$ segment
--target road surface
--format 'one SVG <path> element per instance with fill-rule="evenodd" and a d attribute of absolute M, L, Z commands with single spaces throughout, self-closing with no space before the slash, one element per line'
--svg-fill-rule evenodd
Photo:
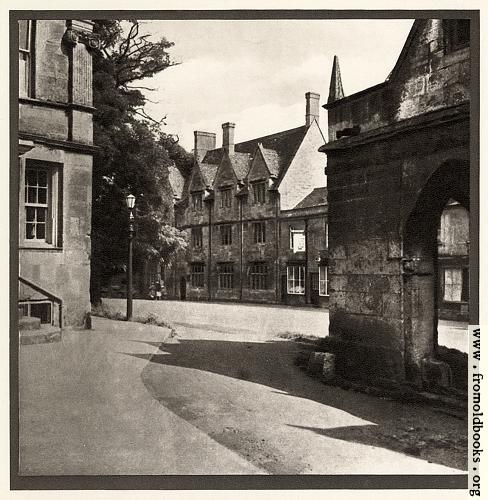
<path fill-rule="evenodd" d="M 256 318 L 250 315 L 248 330 L 236 325 L 229 332 L 221 324 L 212 329 L 193 324 L 179 325 L 174 338 L 166 328 L 94 318 L 94 331 L 64 332 L 62 343 L 20 346 L 20 472 L 25 475 L 188 474 L 424 474 L 461 473 L 466 463 L 466 422 L 442 412 L 327 386 L 308 376 L 292 363 L 301 344 L 275 337 L 274 331 L 256 328 Z M 269 324 L 267 318 L 258 325 Z"/>
<path fill-rule="evenodd" d="M 329 313 L 327 309 L 273 305 L 265 305 L 230 303 L 166 301 L 134 300 L 134 316 L 146 316 L 150 314 L 154 314 L 179 327 L 188 328 L 198 327 L 226 332 L 243 333 L 255 332 L 259 335 L 269 336 L 278 334 L 285 335 L 311 335 L 320 337 L 328 335 Z M 455 321 L 439 320 L 438 329 L 438 341 L 441 345 L 468 353 L 468 323 Z M 125 314 L 126 301 L 122 299 L 104 299 L 104 303 L 115 311 L 119 311 Z"/>

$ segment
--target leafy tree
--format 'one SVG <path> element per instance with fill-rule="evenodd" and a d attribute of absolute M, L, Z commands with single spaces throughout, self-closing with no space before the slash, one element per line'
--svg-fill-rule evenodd
<path fill-rule="evenodd" d="M 175 137 L 165 133 L 160 129 L 164 119 L 158 121 L 148 116 L 143 108 L 147 100 L 142 91 L 149 90 L 138 83 L 174 65 L 167 50 L 173 45 L 164 38 L 153 42 L 148 35 L 141 35 L 139 21 L 132 20 L 127 23 L 127 30 L 120 21 L 108 20 L 97 20 L 93 30 L 100 35 L 101 48 L 93 53 L 94 74 L 93 78 L 95 111 L 94 118 L 94 140 L 99 149 L 94 158 L 93 177 L 91 288 L 91 301 L 98 304 L 101 294 L 101 285 L 112 273 L 125 267 L 127 252 L 127 210 L 124 197 L 130 192 L 137 197 L 135 218 L 136 236 L 134 243 L 134 271 L 140 271 L 147 258 L 167 258 L 186 244 L 183 234 L 171 225 L 174 219 L 172 193 L 168 180 L 168 166 L 175 162 L 183 172 L 187 169 L 188 154 L 177 143 Z"/>

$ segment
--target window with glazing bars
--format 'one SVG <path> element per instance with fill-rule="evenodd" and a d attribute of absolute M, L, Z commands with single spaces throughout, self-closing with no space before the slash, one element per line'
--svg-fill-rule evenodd
<path fill-rule="evenodd" d="M 191 229 L 192 239 L 192 245 L 195 249 L 196 248 L 202 247 L 203 243 L 203 237 L 202 228 L 200 227 L 195 227 Z"/>
<path fill-rule="evenodd" d="M 289 230 L 290 242 L 290 249 L 294 252 L 305 252 L 305 233 L 304 229 L 296 229 L 290 226 Z"/>
<path fill-rule="evenodd" d="M 234 265 L 231 263 L 222 263 L 218 265 L 218 282 L 219 288 L 224 289 L 232 289 L 234 280 Z"/>
<path fill-rule="evenodd" d="M 232 206 L 232 190 L 231 188 L 227 188 L 225 189 L 221 189 L 220 192 L 220 207 L 223 208 L 228 208 Z"/>
<path fill-rule="evenodd" d="M 268 267 L 266 263 L 262 263 L 258 262 L 259 263 L 253 263 L 250 268 L 250 275 L 249 273 L 250 281 L 250 288 L 254 290 L 263 290 L 267 289 L 267 283 Z"/>
<path fill-rule="evenodd" d="M 197 192 L 199 193 L 192 193 L 192 207 L 193 211 L 201 211 L 202 209 L 203 204 L 202 202 L 203 196 L 201 192 Z"/>
<path fill-rule="evenodd" d="M 221 244 L 224 245 L 231 245 L 232 243 L 232 225 L 221 225 L 220 227 L 221 239 Z"/>
<path fill-rule="evenodd" d="M 191 266 L 191 284 L 192 288 L 203 288 L 204 286 L 204 264 L 200 263 L 192 263 Z"/>
<path fill-rule="evenodd" d="M 264 204 L 266 201 L 266 183 L 267 182 L 263 181 L 261 182 L 257 182 L 252 184 L 253 192 L 253 196 L 254 204 Z"/>
<path fill-rule="evenodd" d="M 322 296 L 327 296 L 329 295 L 328 288 L 328 270 L 327 266 L 319 266 L 319 295 Z"/>
<path fill-rule="evenodd" d="M 266 239 L 266 223 L 264 222 L 255 222 L 257 223 L 253 223 L 253 237 L 254 243 L 265 243 Z"/>
<path fill-rule="evenodd" d="M 34 167 L 27 167 L 25 170 L 25 238 L 28 240 L 38 240 L 50 242 L 50 208 L 49 204 L 50 198 L 50 176 L 48 170 L 44 168 Z"/>
<path fill-rule="evenodd" d="M 469 299 L 469 275 L 468 268 L 444 268 L 444 292 L 443 299 L 447 302 L 467 302 Z"/>
<path fill-rule="evenodd" d="M 291 265 L 287 267 L 287 294 L 298 294 L 302 295 L 305 294 L 305 267 L 301 265 Z"/>

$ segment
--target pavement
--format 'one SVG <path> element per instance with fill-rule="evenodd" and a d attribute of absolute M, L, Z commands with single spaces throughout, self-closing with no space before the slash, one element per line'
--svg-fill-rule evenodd
<path fill-rule="evenodd" d="M 93 318 L 94 330 L 64 332 L 61 343 L 20 346 L 19 378 L 20 390 L 20 473 L 25 475 L 228 474 L 461 474 L 466 465 L 466 422 L 461 418 L 427 407 L 411 405 L 327 386 L 308 376 L 292 363 L 302 345 L 276 336 L 273 324 L 276 319 L 282 328 L 294 328 L 294 324 L 280 319 L 279 309 L 257 307 L 250 312 L 247 329 L 237 321 L 237 313 L 228 312 L 211 330 L 205 324 L 217 314 L 208 303 L 204 324 L 200 324 L 194 308 L 187 304 L 194 315 L 187 317 L 179 315 L 180 323 L 173 338 L 167 328 Z M 137 317 L 147 305 L 136 300 L 134 312 Z M 176 302 L 147 302 L 153 307 Z M 233 319 L 233 327 L 227 329 L 226 324 Z M 306 316 L 314 311 L 300 310 Z"/>
<path fill-rule="evenodd" d="M 254 474 L 262 471 L 234 452 L 221 445 L 186 421 L 158 403 L 147 390 L 141 378 L 141 372 L 147 364 L 147 358 L 158 350 L 157 346 L 169 335 L 169 330 L 157 327 L 93 318 L 94 330 L 63 332 L 62 341 L 58 343 L 20 346 L 19 375 L 20 416 L 19 429 L 19 446 L 20 450 L 19 471 L 21 475 L 63 475 L 212 474 Z"/>

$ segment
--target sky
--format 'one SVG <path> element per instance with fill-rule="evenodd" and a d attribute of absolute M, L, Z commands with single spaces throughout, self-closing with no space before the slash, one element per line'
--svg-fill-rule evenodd
<path fill-rule="evenodd" d="M 152 102 L 146 105 L 147 112 L 156 119 L 166 116 L 164 132 L 178 135 L 181 145 L 190 152 L 193 147 L 193 131 L 197 130 L 217 133 L 217 148 L 222 142 L 222 123 L 231 122 L 236 124 L 235 141 L 239 142 L 303 125 L 305 121 L 305 93 L 311 91 L 321 94 L 321 105 L 327 100 L 333 58 L 336 54 L 339 58 L 345 95 L 349 95 L 385 80 L 397 60 L 413 22 L 409 20 L 307 20 L 213 21 L 203 20 L 181 21 L 143 21 L 142 31 L 152 34 L 155 40 L 163 36 L 176 45 L 169 50 L 173 60 L 181 64 L 167 69 L 143 83 L 157 91 L 145 93 Z M 321 127 L 326 137 L 326 112 L 322 109 L 320 120 Z"/>

